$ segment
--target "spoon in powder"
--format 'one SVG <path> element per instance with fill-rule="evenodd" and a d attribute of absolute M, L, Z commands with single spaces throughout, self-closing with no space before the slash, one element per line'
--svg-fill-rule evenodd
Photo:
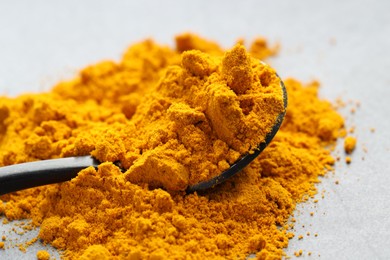
<path fill-rule="evenodd" d="M 0 167 L 0 195 L 25 189 L 50 184 L 64 182 L 76 177 L 79 171 L 91 166 L 97 168 L 101 162 L 90 156 L 78 156 L 56 159 L 44 160 Z M 278 116 L 272 128 L 265 137 L 265 141 L 259 144 L 257 148 L 243 156 L 239 159 L 226 170 L 219 175 L 208 180 L 200 182 L 196 184 L 188 186 L 186 190 L 188 193 L 207 190 L 227 180 L 239 172 L 258 156 L 267 146 L 276 134 L 280 127 L 285 116 L 287 105 L 287 91 L 281 79 L 280 86 L 282 90 L 284 109 Z"/>

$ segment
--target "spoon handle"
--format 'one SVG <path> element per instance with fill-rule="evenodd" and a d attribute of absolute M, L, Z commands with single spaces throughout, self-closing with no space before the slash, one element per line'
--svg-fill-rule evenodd
<path fill-rule="evenodd" d="M 79 171 L 90 166 L 96 167 L 100 164 L 97 160 L 90 156 L 79 156 L 77 157 L 72 157 L 56 159 L 38 161 L 12 165 L 3 167 L 0 167 L 0 195 L 2 195 L 24 189 L 49 184 L 62 182 L 70 180 L 75 177 L 76 177 Z"/>

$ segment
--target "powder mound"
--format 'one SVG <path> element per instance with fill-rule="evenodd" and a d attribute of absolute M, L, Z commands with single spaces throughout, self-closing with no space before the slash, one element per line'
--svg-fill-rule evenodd
<path fill-rule="evenodd" d="M 237 45 L 222 55 L 206 53 L 200 50 L 191 50 L 190 45 L 179 50 L 190 49 L 180 53 L 176 53 L 166 47 L 158 46 L 150 39 L 129 48 L 120 63 L 106 61 L 87 67 L 81 71 L 76 79 L 58 84 L 51 93 L 17 99 L 9 106 L 1 106 L 0 116 L 4 118 L 4 128 L 11 130 L 4 134 L 4 143 L 13 142 L 14 138 L 24 139 L 9 150 L 3 150 L 2 164 L 6 165 L 26 161 L 91 154 L 101 162 L 119 162 L 127 170 L 125 174 L 128 181 L 139 184 L 147 184 L 152 188 L 162 187 L 169 190 L 184 190 L 189 186 L 212 178 L 220 174 L 243 155 L 257 148 L 274 125 L 278 115 L 284 111 L 282 91 L 280 81 L 273 69 L 250 56 L 242 45 Z M 190 42 L 204 42 L 194 36 L 187 35 L 177 39 L 186 39 Z M 20 128 L 19 135 L 13 136 L 13 128 Z M 17 113 L 21 117 L 14 122 Z M 25 155 L 19 153 L 23 148 Z M 12 108 L 17 112 L 11 113 Z"/>
<path fill-rule="evenodd" d="M 252 43 L 249 50 L 250 50 L 251 55 L 256 58 L 261 60 L 270 56 L 277 54 L 278 48 L 279 50 L 279 45 L 276 45 L 273 47 L 272 48 L 268 46 L 268 43 L 266 39 L 262 37 L 257 37 Z"/>
<path fill-rule="evenodd" d="M 207 39 L 205 39 L 197 35 L 190 33 L 185 33 L 175 37 L 176 43 L 176 48 L 178 52 L 182 52 L 190 50 L 198 50 L 207 53 L 215 55 L 220 55 L 224 52 L 222 48 L 217 43 Z"/>
<path fill-rule="evenodd" d="M 176 49 L 159 45 L 150 39 L 130 46 L 119 62 L 106 61 L 86 67 L 73 80 L 58 83 L 51 92 L 10 98 L 0 97 L 0 166 L 35 160 L 92 154 L 103 162 L 97 169 L 90 167 L 83 170 L 72 181 L 29 189 L 1 196 L 0 213 L 9 220 L 30 218 L 34 226 L 40 226 L 39 239 L 61 250 L 63 259 L 245 259 L 254 252 L 259 259 L 280 259 L 292 233 L 287 222 L 298 202 L 315 193 L 314 185 L 334 162 L 329 150 L 339 136 L 345 120 L 334 110 L 331 103 L 318 98 L 318 83 L 303 84 L 297 80 L 287 79 L 285 83 L 289 97 L 289 108 L 280 130 L 272 142 L 257 159 L 236 176 L 219 186 L 202 194 L 181 192 L 188 184 L 206 179 L 226 169 L 242 155 L 257 146 L 284 107 L 281 98 L 280 81 L 273 70 L 248 54 L 240 43 L 226 52 L 215 43 L 190 33 L 176 37 Z M 261 41 L 252 50 L 265 56 L 268 52 Z M 124 175 L 116 165 L 119 162 L 127 170 Z M 163 186 L 170 191 L 157 188 Z"/>
<path fill-rule="evenodd" d="M 130 167 L 126 174 L 128 180 L 135 183 L 147 183 L 151 187 L 163 187 L 170 190 L 183 190 L 188 186 L 211 178 L 219 174 L 243 154 L 247 153 L 262 143 L 276 121 L 277 116 L 284 111 L 282 92 L 279 79 L 271 68 L 250 57 L 243 46 L 238 45 L 222 57 L 209 55 L 197 50 L 185 51 L 182 55 L 182 67 L 176 66 L 168 67 L 166 73 L 160 80 L 152 94 L 146 96 L 131 119 L 135 124 L 137 128 L 132 135 L 127 134 L 127 138 L 131 143 L 123 145 L 128 147 L 132 146 L 143 151 Z M 224 143 L 229 147 L 227 154 L 220 154 L 216 159 L 213 147 L 217 141 Z M 134 138 L 140 138 L 149 141 L 136 147 Z"/>

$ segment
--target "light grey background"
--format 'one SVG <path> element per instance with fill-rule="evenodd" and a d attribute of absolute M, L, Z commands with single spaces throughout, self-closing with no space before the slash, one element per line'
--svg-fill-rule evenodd
<path fill-rule="evenodd" d="M 325 177 L 319 185 L 319 203 L 308 202 L 300 205 L 295 215 L 297 219 L 296 233 L 305 235 L 303 240 L 293 239 L 285 253 L 292 256 L 295 251 L 302 249 L 305 259 L 310 250 L 312 259 L 390 259 L 390 194 L 389 151 L 390 147 L 389 120 L 390 108 L 388 98 L 390 94 L 390 1 L 338 0 L 317 1 L 313 0 L 243 1 L 106 1 L 87 0 L 89 1 L 0 1 L 0 94 L 15 95 L 28 91 L 33 92 L 48 90 L 55 82 L 71 77 L 81 67 L 105 59 L 118 59 L 128 45 L 150 36 L 162 43 L 173 45 L 173 36 L 184 31 L 191 31 L 216 40 L 226 47 L 231 47 L 239 36 L 249 40 L 258 35 L 266 36 L 272 43 L 281 42 L 280 56 L 269 61 L 282 77 L 292 76 L 307 82 L 317 78 L 322 84 L 321 97 L 331 100 L 341 97 L 346 101 L 361 101 L 361 107 L 352 116 L 347 108 L 343 112 L 349 126 L 355 126 L 358 145 L 351 165 L 347 167 L 343 161 L 336 165 L 336 172 Z M 28 248 L 26 255 L 17 249 L 0 250 L 0 259 L 34 259 L 40 245 L 36 244 Z M 12 235 L 13 244 L 26 240 L 34 234 L 20 236 Z M 5 234 L 10 238 L 10 225 L 1 225 L 0 235 Z M 370 132 L 370 128 L 376 128 L 375 134 Z M 335 152 L 343 158 L 343 152 Z M 367 154 L 362 150 L 367 147 Z"/>

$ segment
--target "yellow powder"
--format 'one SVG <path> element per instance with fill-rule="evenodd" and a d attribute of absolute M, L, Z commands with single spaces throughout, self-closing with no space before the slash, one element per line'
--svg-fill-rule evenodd
<path fill-rule="evenodd" d="M 194 34 L 190 33 L 186 33 L 184 34 L 178 35 L 176 38 L 176 48 L 178 52 L 182 52 L 190 50 L 198 50 L 207 53 L 216 55 L 221 54 L 224 52 L 222 48 L 215 42 L 202 38 Z"/>
<path fill-rule="evenodd" d="M 36 254 L 38 260 L 48 260 L 50 259 L 50 255 L 47 251 L 43 250 L 41 250 L 37 252 L 37 256 Z"/>
<path fill-rule="evenodd" d="M 117 143 L 127 138 L 129 143 L 124 143 L 127 153 L 132 152 L 131 165 L 125 174 L 127 179 L 134 183 L 148 183 L 150 187 L 164 187 L 169 190 L 184 190 L 188 184 L 192 185 L 209 179 L 219 174 L 242 155 L 254 149 L 261 143 L 276 121 L 277 116 L 284 111 L 282 93 L 279 80 L 271 68 L 250 57 L 243 46 L 237 45 L 220 58 L 208 55 L 199 51 L 192 50 L 182 53 L 182 68 L 177 66 L 169 67 L 149 96 L 139 105 L 130 123 L 134 122 L 136 128 L 117 139 Z M 91 152 L 94 156 L 103 161 L 107 159 L 106 144 L 103 149 Z M 137 146 L 133 145 L 140 139 L 147 141 Z M 129 161 L 119 159 L 123 165 L 130 165 Z M 142 151 L 142 155 L 136 154 L 133 150 Z"/>
<path fill-rule="evenodd" d="M 258 59 L 263 60 L 263 59 L 273 55 L 276 55 L 279 48 L 279 47 L 277 44 L 275 47 L 271 48 L 269 47 L 266 39 L 262 37 L 259 37 L 253 41 L 249 49 L 252 56 Z"/>
<path fill-rule="evenodd" d="M 348 155 L 345 159 L 345 161 L 348 165 L 349 164 L 352 162 L 352 158 L 349 156 Z"/>
<path fill-rule="evenodd" d="M 93 245 L 89 247 L 88 248 L 88 249 L 84 251 L 83 255 L 78 259 L 82 260 L 93 259 L 106 260 L 110 259 L 112 257 L 108 249 L 101 245 Z"/>
<path fill-rule="evenodd" d="M 76 178 L 64 183 L 39 187 L 2 196 L 6 204 L 0 211 L 10 220 L 28 218 L 40 229 L 39 238 L 64 252 L 62 257 L 66 259 L 182 259 L 187 258 L 244 259 L 252 252 L 260 259 L 281 257 L 291 235 L 286 224 L 297 203 L 316 193 L 314 185 L 335 161 L 327 148 L 339 137 L 344 121 L 329 102 L 318 99 L 318 82 L 305 85 L 294 79 L 285 80 L 290 102 L 284 123 L 272 142 L 253 163 L 240 173 L 221 185 L 201 194 L 185 194 L 182 190 L 188 185 L 211 177 L 227 168 L 242 154 L 255 148 L 283 108 L 278 79 L 272 69 L 253 59 L 240 44 L 225 52 L 215 43 L 190 34 L 178 36 L 176 50 L 158 45 L 150 39 L 131 46 L 119 62 L 107 61 L 87 67 L 74 80 L 58 83 L 50 93 L 20 96 L 14 99 L 0 97 L 0 166 L 34 160 L 91 154 L 103 162 L 96 171 L 92 166 L 80 172 Z M 128 170 L 124 174 L 112 163 L 118 161 Z"/>
<path fill-rule="evenodd" d="M 18 248 L 21 252 L 26 253 L 27 248 L 24 244 L 20 244 L 19 243 Z"/>
<path fill-rule="evenodd" d="M 302 250 L 298 250 L 300 251 L 295 251 L 294 254 L 297 258 L 298 257 L 302 256 L 303 252 Z"/>
<path fill-rule="evenodd" d="M 347 136 L 344 140 L 344 149 L 347 154 L 351 154 L 355 148 L 356 146 L 356 142 L 357 142 L 356 138 L 351 136 Z"/>
<path fill-rule="evenodd" d="M 4 100 L 10 105 L 3 108 L 4 124 L 7 129 L 2 142 L 13 147 L 3 151 L 3 165 L 32 160 L 91 154 L 100 161 L 118 161 L 127 170 L 126 179 L 134 183 L 146 183 L 151 187 L 163 187 L 169 190 L 185 190 L 187 186 L 211 179 L 225 170 L 241 156 L 257 148 L 275 123 L 279 114 L 284 112 L 283 97 L 280 81 L 274 70 L 251 57 L 242 45 L 237 45 L 223 56 L 212 56 L 197 50 L 189 50 L 180 55 L 162 47 L 143 47 L 153 45 L 149 40 L 142 45 L 135 45 L 142 50 L 135 51 L 135 47 L 130 48 L 121 64 L 110 62 L 104 62 L 83 70 L 77 79 L 59 84 L 52 93 L 33 96 L 23 96 L 15 100 Z M 132 66 L 128 59 L 136 63 L 142 63 L 130 53 L 144 52 L 144 49 L 160 49 L 160 55 L 181 57 L 181 66 L 173 65 L 162 68 L 159 62 L 156 70 L 163 70 L 158 81 L 156 76 L 148 76 L 143 88 L 149 88 L 149 92 L 144 94 L 144 90 L 137 93 L 138 86 L 125 91 L 128 78 L 139 77 L 147 72 L 133 72 L 135 68 L 145 71 L 144 67 Z M 17 136 L 15 128 L 19 127 L 24 122 L 22 132 Z M 26 154 L 13 156 L 23 149 Z M 17 116 L 22 118 L 15 122 L 10 120 Z M 14 137 L 20 141 L 15 145 Z M 134 104 L 134 100 L 138 100 L 139 104 Z M 174 64 L 178 60 L 172 58 Z M 145 85 L 149 79 L 151 84 Z M 167 56 L 164 64 L 169 60 Z"/>

